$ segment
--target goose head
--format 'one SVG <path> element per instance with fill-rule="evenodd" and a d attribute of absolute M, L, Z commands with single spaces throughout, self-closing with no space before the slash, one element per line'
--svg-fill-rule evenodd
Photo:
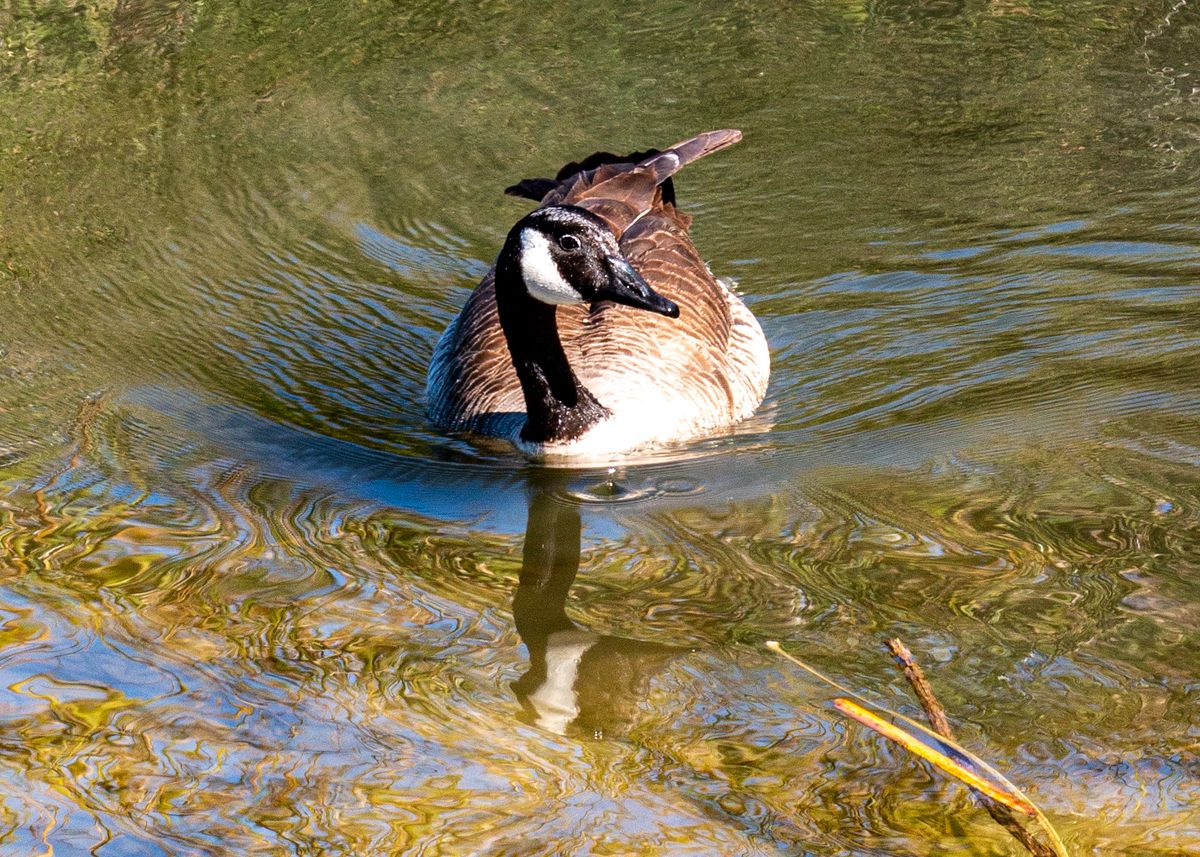
<path fill-rule="evenodd" d="M 675 318 L 680 314 L 676 304 L 654 291 L 621 252 L 617 241 L 608 227 L 599 217 L 579 207 L 567 205 L 553 205 L 537 209 L 518 222 L 510 232 L 508 241 L 527 294 L 533 299 L 548 305 L 594 303 L 605 300 Z"/>

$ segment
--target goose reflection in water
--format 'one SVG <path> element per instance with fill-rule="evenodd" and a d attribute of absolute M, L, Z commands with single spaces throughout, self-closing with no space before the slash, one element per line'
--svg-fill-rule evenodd
<path fill-rule="evenodd" d="M 559 734 L 622 735 L 634 725 L 651 678 L 687 649 L 597 633 L 573 622 L 566 614 L 566 602 L 580 565 L 582 525 L 578 504 L 567 495 L 563 476 L 539 470 L 533 478 L 519 583 L 512 604 L 517 632 L 528 650 L 529 670 L 511 685 L 530 723 Z"/>

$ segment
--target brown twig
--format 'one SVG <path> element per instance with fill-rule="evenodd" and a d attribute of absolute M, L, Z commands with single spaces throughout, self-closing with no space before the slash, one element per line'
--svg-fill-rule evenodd
<path fill-rule="evenodd" d="M 901 666 L 921 705 L 934 731 L 945 738 L 955 740 L 943 707 L 937 699 L 923 671 L 903 642 L 895 638 L 887 641 L 888 648 Z M 1017 819 L 1012 810 L 1001 803 L 972 788 L 972 792 L 993 819 L 1004 828 L 1035 857 L 1055 857 L 1056 851 L 1031 834 Z"/>

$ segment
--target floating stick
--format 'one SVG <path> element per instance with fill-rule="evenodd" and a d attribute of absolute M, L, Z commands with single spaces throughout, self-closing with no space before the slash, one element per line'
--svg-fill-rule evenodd
<path fill-rule="evenodd" d="M 825 684 L 838 690 L 850 698 L 835 698 L 832 703 L 843 714 L 884 735 L 967 785 L 979 796 L 988 812 L 1036 857 L 1069 857 L 1067 850 L 1046 817 L 1026 795 L 991 765 L 956 742 L 952 737 L 945 714 L 915 661 L 904 645 L 897 640 L 889 642 L 889 646 L 905 668 L 905 672 L 932 722 L 946 729 L 942 735 L 899 713 L 873 703 L 787 652 L 775 641 L 766 641 L 765 646 Z M 1028 833 L 1015 818 L 1013 811 L 1034 816 L 1050 841 L 1049 847 Z M 894 647 L 897 643 L 904 654 Z"/>

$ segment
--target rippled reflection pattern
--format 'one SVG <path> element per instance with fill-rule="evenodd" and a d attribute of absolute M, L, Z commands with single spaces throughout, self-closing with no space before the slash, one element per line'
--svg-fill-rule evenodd
<path fill-rule="evenodd" d="M 1017 854 L 957 785 L 835 714 L 826 692 L 762 649 L 769 638 L 884 705 L 917 710 L 882 641 L 901 636 L 924 664 L 962 739 L 1031 793 L 1077 854 L 1177 855 L 1200 851 L 1200 287 L 1196 57 L 1200 19 L 1189 4 L 1022 3 L 658 4 L 652 9 L 430 4 L 91 2 L 0 9 L 0 840 L 0 855 L 485 854 Z M 772 341 L 774 374 L 764 411 L 729 435 L 636 457 L 611 472 L 539 471 L 503 448 L 437 434 L 423 418 L 423 374 L 434 343 L 525 208 L 499 189 L 597 149 L 644 148 L 727 125 L 745 130 L 745 144 L 685 177 L 678 190 L 713 272 L 736 279 Z"/>
<path fill-rule="evenodd" d="M 1078 452 L 1028 453 L 1014 461 L 960 460 L 926 472 L 808 475 L 802 488 L 729 504 L 704 492 L 589 505 L 566 491 L 477 476 L 502 503 L 528 507 L 528 533 L 506 532 L 500 520 L 446 521 L 422 512 L 425 475 L 397 466 L 390 482 L 320 446 L 356 491 L 274 477 L 184 433 L 165 445 L 150 413 L 111 402 L 50 477 L 10 477 L 3 489 L 5 794 L 15 842 L 94 843 L 111 835 L 116 853 L 226 853 L 288 847 L 378 852 L 432 842 L 466 850 L 585 849 L 608 843 L 700 853 L 804 849 L 830 854 L 866 841 L 901 850 L 963 836 L 1005 847 L 948 784 L 838 721 L 816 689 L 760 652 L 765 637 L 786 638 L 817 665 L 891 702 L 906 698 L 878 643 L 897 633 L 922 651 L 964 733 L 1031 787 L 1080 849 L 1149 840 L 1181 848 L 1193 831 L 1196 638 L 1197 495 L 1184 466 L 1128 438 Z M 1113 820 L 1103 831 L 1087 823 L 1099 811 Z M 409 496 L 407 510 L 384 497 Z"/>

